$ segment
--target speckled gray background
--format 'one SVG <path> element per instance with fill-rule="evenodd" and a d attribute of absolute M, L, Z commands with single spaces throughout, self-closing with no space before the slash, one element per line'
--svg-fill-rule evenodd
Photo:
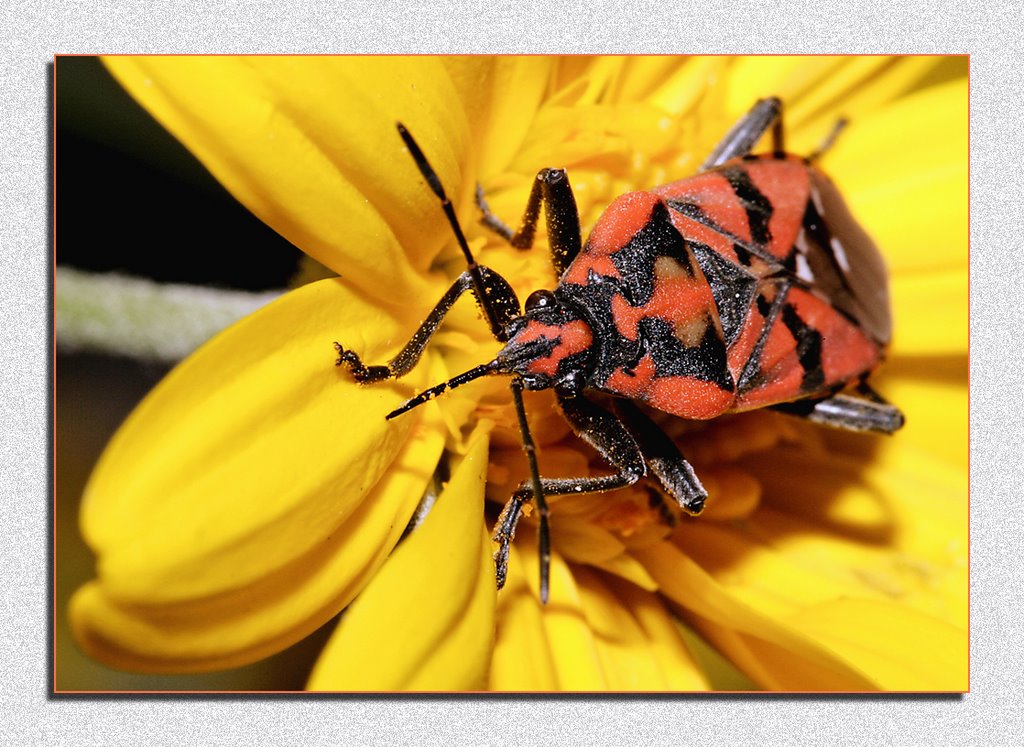
<path fill-rule="evenodd" d="M 8 51 L 1 57 L 3 88 L 0 169 L 2 187 L 0 372 L 4 401 L 0 446 L 0 565 L 4 588 L 0 608 L 0 738 L 5 744 L 248 744 L 450 743 L 458 737 L 475 744 L 661 743 L 736 744 L 1017 744 L 1023 730 L 1021 601 L 1022 471 L 1019 423 L 1024 317 L 1021 295 L 1022 210 L 1021 35 L 1012 3 L 891 2 L 810 2 L 800 11 L 747 1 L 732 9 L 710 2 L 520 2 L 400 3 L 383 0 L 293 3 L 223 0 L 207 12 L 191 1 L 62 3 L 31 1 L 8 4 L 1 17 Z M 149 52 L 201 52 L 518 52 L 967 52 L 972 54 L 972 640 L 971 695 L 934 697 L 384 698 L 51 697 L 49 649 L 50 388 L 49 117 L 49 63 L 54 53 Z"/>

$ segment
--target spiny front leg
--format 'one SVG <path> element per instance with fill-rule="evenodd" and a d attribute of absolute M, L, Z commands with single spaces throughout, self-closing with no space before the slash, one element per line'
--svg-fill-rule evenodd
<path fill-rule="evenodd" d="M 339 342 L 335 341 L 334 346 L 339 354 L 335 366 L 346 366 L 357 383 L 371 383 L 385 380 L 392 377 L 392 369 L 388 366 L 365 366 L 355 352 L 345 349 Z"/>
<path fill-rule="evenodd" d="M 556 390 L 559 406 L 574 432 L 593 447 L 617 472 L 611 475 L 570 478 L 540 479 L 540 488 L 543 496 L 567 495 L 610 491 L 633 484 L 647 473 L 644 457 L 636 440 L 615 416 L 581 395 L 573 395 Z M 492 538 L 497 545 L 494 554 L 498 589 L 502 588 L 506 580 L 509 551 L 524 504 L 534 496 L 532 479 L 520 484 L 504 508 L 495 526 Z M 542 553 L 542 580 L 547 576 Z"/>
<path fill-rule="evenodd" d="M 528 480 L 521 483 L 503 509 L 496 523 L 491 540 L 497 544 L 493 557 L 495 562 L 497 587 L 501 590 L 507 578 L 507 568 L 510 549 L 522 511 L 523 505 L 533 497 L 533 489 L 532 482 Z M 645 472 L 635 472 L 635 464 L 632 469 L 627 469 L 617 474 L 593 477 L 541 479 L 541 488 L 545 496 L 569 495 L 587 493 L 605 492 L 628 486 L 636 482 Z"/>
<path fill-rule="evenodd" d="M 346 366 L 357 383 L 371 383 L 402 377 L 411 371 L 419 360 L 426 346 L 446 315 L 461 295 L 468 291 L 476 295 L 473 272 L 464 271 L 441 299 L 402 350 L 386 365 L 366 366 L 357 354 L 335 340 L 334 345 L 338 353 L 337 366 Z M 500 325 L 505 326 L 521 312 L 517 297 L 508 282 L 497 273 L 482 265 L 478 268 L 488 303 Z M 483 308 L 483 302 L 477 297 L 477 304 Z"/>

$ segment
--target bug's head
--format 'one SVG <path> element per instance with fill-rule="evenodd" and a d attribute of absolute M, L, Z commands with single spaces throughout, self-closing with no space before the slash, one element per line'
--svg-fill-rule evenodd
<path fill-rule="evenodd" d="M 392 419 L 452 389 L 484 376 L 500 375 L 513 376 L 519 380 L 519 388 L 538 390 L 558 386 L 570 390 L 579 390 L 584 386 L 593 355 L 592 350 L 593 336 L 590 326 L 568 307 L 564 305 L 550 291 L 537 291 L 527 299 L 525 313 L 513 319 L 504 329 L 509 340 L 494 360 L 473 368 L 418 394 L 387 415 L 387 419 Z"/>
<path fill-rule="evenodd" d="M 551 291 L 539 290 L 529 296 L 525 305 L 525 313 L 513 321 L 509 327 L 510 339 L 498 355 L 496 361 L 499 372 L 519 376 L 525 389 L 536 390 L 559 386 L 575 389 L 582 386 L 585 372 L 592 358 L 593 335 L 590 326 L 572 310 L 561 303 Z"/>

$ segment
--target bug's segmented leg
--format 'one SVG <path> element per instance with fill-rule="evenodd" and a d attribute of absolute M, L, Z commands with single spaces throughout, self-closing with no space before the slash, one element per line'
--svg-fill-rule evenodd
<path fill-rule="evenodd" d="M 542 202 L 544 206 L 549 244 L 556 277 L 560 277 L 579 253 L 582 245 L 581 231 L 577 206 L 566 172 L 562 169 L 547 168 L 539 171 L 532 186 L 519 230 L 514 232 L 489 210 L 479 185 L 477 191 L 477 202 L 482 214 L 481 223 L 508 240 L 515 248 L 526 249 L 532 247 Z"/>
<path fill-rule="evenodd" d="M 835 124 L 832 129 L 815 150 L 805 158 L 808 163 L 812 163 L 822 157 L 834 144 L 839 135 L 845 128 L 848 124 L 847 118 L 840 118 Z"/>
<path fill-rule="evenodd" d="M 673 441 L 663 432 L 661 428 L 634 404 L 625 399 L 615 399 L 615 412 L 637 440 L 650 471 L 669 495 L 673 498 L 683 510 L 693 515 L 699 514 L 703 509 L 708 494 L 690 464 Z"/>
<path fill-rule="evenodd" d="M 515 232 L 496 215 L 490 208 L 486 200 L 485 193 L 482 185 L 478 183 L 475 192 L 475 198 L 477 206 L 481 213 L 480 223 L 498 235 L 510 242 Z"/>
<path fill-rule="evenodd" d="M 701 171 L 712 169 L 733 158 L 747 155 L 765 132 L 772 127 L 773 151 L 780 153 L 784 152 L 784 148 L 781 99 L 774 97 L 758 100 L 748 113 L 741 118 L 729 131 L 712 152 L 701 166 Z"/>
<path fill-rule="evenodd" d="M 337 366 L 345 365 L 358 383 L 371 383 L 404 376 L 414 368 L 429 341 L 450 309 L 462 294 L 471 291 L 482 309 L 485 303 L 476 296 L 476 284 L 472 271 L 464 271 L 437 304 L 401 351 L 386 365 L 365 366 L 356 353 L 346 349 L 338 342 L 333 343 L 338 352 Z M 506 280 L 495 272 L 484 266 L 477 266 L 478 275 L 491 308 L 498 322 L 503 326 L 520 314 L 519 302 L 513 290 Z"/>
<path fill-rule="evenodd" d="M 615 416 L 581 395 L 571 395 L 555 390 L 559 406 L 573 430 L 596 450 L 607 462 L 618 470 L 616 474 L 576 478 L 540 478 L 539 483 L 540 490 L 544 496 L 605 492 L 633 484 L 647 473 L 644 457 L 636 440 Z M 502 588 L 506 579 L 509 550 L 523 506 L 534 494 L 534 480 L 527 480 L 519 486 L 505 506 L 496 524 L 492 537 L 498 546 L 494 554 L 498 589 Z M 549 556 L 542 531 L 541 548 L 542 599 L 546 598 L 547 565 Z M 546 516 L 543 512 L 541 518 L 546 524 Z"/>
<path fill-rule="evenodd" d="M 845 430 L 891 434 L 903 426 L 905 419 L 903 413 L 896 407 L 888 403 L 876 394 L 877 400 L 858 397 L 847 394 L 840 393 L 821 399 L 799 400 L 772 406 L 774 410 L 805 418 L 813 422 Z"/>

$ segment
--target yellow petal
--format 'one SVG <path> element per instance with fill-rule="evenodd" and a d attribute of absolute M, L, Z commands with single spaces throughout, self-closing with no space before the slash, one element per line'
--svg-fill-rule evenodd
<path fill-rule="evenodd" d="M 823 160 L 823 167 L 836 181 L 852 211 L 885 254 L 892 273 L 899 277 L 909 272 L 920 273 L 966 268 L 968 237 L 968 90 L 966 78 L 960 78 L 913 93 L 863 117 L 855 118 Z"/>
<path fill-rule="evenodd" d="M 726 111 L 729 118 L 735 120 L 747 112 L 756 100 L 769 96 L 777 96 L 788 102 L 796 102 L 816 88 L 830 85 L 832 74 L 849 62 L 850 58 L 841 56 L 744 56 L 735 59 L 726 76 L 728 94 Z"/>
<path fill-rule="evenodd" d="M 177 57 L 106 57 L 108 68 L 138 101 L 191 150 L 215 177 L 251 211 L 297 246 L 343 276 L 363 293 L 384 302 L 416 295 L 425 290 L 416 270 L 424 271 L 451 234 L 433 194 L 427 189 L 394 128 L 399 119 L 410 128 L 451 194 L 459 194 L 466 174 L 460 173 L 469 145 L 466 109 L 440 59 L 428 57 Z"/>
<path fill-rule="evenodd" d="M 493 643 L 495 598 L 494 567 L 490 555 L 490 542 L 483 525 L 483 489 L 488 457 L 486 432 L 480 429 L 451 480 L 424 521 L 395 552 L 356 602 L 347 610 L 315 668 L 307 688 L 314 690 L 449 690 L 482 689 Z"/>
<path fill-rule="evenodd" d="M 780 448 L 743 462 L 765 485 L 764 507 L 745 521 L 729 525 L 700 521 L 687 524 L 675 537 L 688 556 L 660 548 L 646 554 L 635 551 L 667 595 L 689 610 L 688 620 L 762 686 L 787 689 L 835 689 L 872 687 L 876 688 L 958 690 L 967 655 L 966 471 L 954 469 L 896 436 L 875 444 L 868 457 L 852 456 L 869 444 L 856 445 L 857 435 L 829 434 L 825 451 Z M 828 623 L 815 621 L 840 603 L 876 611 L 893 634 L 883 635 L 880 627 L 860 624 L 856 615 L 828 614 Z M 690 563 L 694 561 L 715 580 L 710 585 Z M 922 633 L 911 646 L 907 639 L 917 627 Z"/>
<path fill-rule="evenodd" d="M 623 100 L 637 99 L 656 106 L 668 113 L 677 117 L 688 111 L 712 91 L 725 74 L 730 61 L 728 57 L 708 56 L 701 55 L 684 59 L 660 57 L 629 58 L 618 97 Z"/>
<path fill-rule="evenodd" d="M 699 96 L 702 85 L 708 77 L 705 73 L 707 62 L 712 61 L 720 65 L 723 58 L 704 56 L 681 58 L 666 56 L 639 56 L 627 58 L 622 73 L 616 87 L 613 100 L 617 102 L 644 101 L 655 104 L 668 111 L 678 113 L 686 108 L 684 100 L 690 96 Z"/>
<path fill-rule="evenodd" d="M 606 691 L 609 685 L 594 638 L 594 634 L 587 621 L 580 590 L 569 566 L 558 554 L 555 546 L 551 555 L 549 601 L 542 611 L 542 625 L 550 653 L 558 689 L 565 691 Z M 536 536 L 529 526 L 521 526 L 516 537 L 526 581 L 533 596 L 539 598 L 539 579 Z"/>
<path fill-rule="evenodd" d="M 811 455 L 792 450 L 779 450 L 768 457 L 748 460 L 748 467 L 766 483 L 766 509 L 746 528 L 736 528 L 730 541 L 740 546 L 755 543 L 747 554 L 738 547 L 735 552 L 744 559 L 729 569 L 733 579 L 757 579 L 758 586 L 772 588 L 759 561 L 771 557 L 803 569 L 796 577 L 808 579 L 803 594 L 813 589 L 815 603 L 838 597 L 899 600 L 904 604 L 966 630 L 967 624 L 967 472 L 897 436 L 875 445 L 864 457 L 852 456 L 857 452 L 856 436 L 839 433 L 828 435 L 828 450 Z M 779 591 L 793 598 L 795 581 Z"/>
<path fill-rule="evenodd" d="M 451 77 L 460 99 L 465 102 L 471 119 L 470 126 L 476 138 L 475 158 L 480 178 L 485 179 L 504 170 L 513 156 L 520 148 L 547 87 L 556 58 L 545 56 L 523 56 L 486 58 L 490 64 L 483 65 L 479 57 L 456 56 L 439 58 Z M 469 181 L 466 186 L 474 190 L 476 185 Z M 473 200 L 465 200 L 469 205 Z M 474 223 L 477 215 L 472 216 Z"/>
<path fill-rule="evenodd" d="M 556 552 L 552 557 L 550 595 L 547 605 L 539 606 L 536 536 L 529 526 L 517 534 L 507 588 L 501 592 L 499 608 L 515 616 L 501 620 L 489 687 L 497 690 L 632 691 L 703 690 L 708 686 L 664 606 L 655 595 L 626 582 L 607 578 L 584 567 L 567 565 Z"/>
<path fill-rule="evenodd" d="M 708 682 L 711 690 L 717 691 L 754 691 L 760 689 L 755 682 L 745 675 L 730 661 L 693 630 L 677 618 L 675 622 L 680 635 L 685 642 L 699 669 Z"/>
<path fill-rule="evenodd" d="M 801 130 L 806 138 L 802 144 L 798 138 L 794 144 L 797 152 L 808 152 L 816 146 L 818 141 L 827 134 L 839 117 L 866 118 L 873 115 L 876 109 L 903 96 L 945 61 L 946 57 L 929 55 L 892 57 L 870 56 L 849 58 L 829 76 L 827 84 L 815 87 L 786 111 L 788 119 L 791 115 L 793 125 Z"/>
<path fill-rule="evenodd" d="M 398 321 L 359 300 L 337 280 L 325 280 L 292 292 L 214 338 L 178 367 L 145 399 L 113 438 L 85 490 L 81 519 L 84 536 L 98 555 L 101 592 L 110 601 L 151 620 L 157 629 L 165 617 L 172 639 L 180 623 L 210 634 L 201 652 L 176 651 L 173 641 L 155 647 L 153 666 L 160 669 L 209 668 L 215 661 L 245 659 L 303 625 L 316 613 L 321 623 L 357 593 L 369 567 L 389 552 L 429 479 L 444 437 L 435 407 L 389 423 L 383 416 L 412 391 L 409 383 L 361 388 L 333 364 L 332 338 L 339 337 L 373 361 L 385 360 L 401 334 Z M 331 579 L 313 578 L 329 556 L 344 552 L 349 567 Z M 383 505 L 384 516 L 363 507 L 372 490 Z M 423 384 L 431 358 L 410 376 L 412 385 Z M 82 606 L 78 627 L 88 636 L 89 616 Z M 263 632 L 245 626 L 265 613 Z M 116 631 L 109 625 L 103 635 L 116 648 Z M 304 597 L 306 583 L 321 584 L 313 596 Z M 146 651 L 137 650 L 125 660 L 145 660 Z M 252 618 L 226 625 L 225 621 L 250 613 Z M 381 338 L 365 339 L 371 330 L 387 333 Z"/>
<path fill-rule="evenodd" d="M 707 680 L 699 670 L 667 611 L 655 595 L 624 582 L 604 579 L 583 567 L 574 567 L 574 574 L 580 589 L 587 622 L 593 632 L 594 642 L 610 689 L 618 691 L 691 691 L 708 689 Z"/>
<path fill-rule="evenodd" d="M 847 689 L 874 689 L 871 681 L 854 666 L 816 642 L 789 629 L 770 615 L 763 614 L 729 594 L 691 559 L 666 541 L 634 552 L 660 584 L 663 593 L 680 607 L 688 611 L 687 619 L 709 640 L 716 644 L 745 673 L 762 686 L 774 689 L 838 690 Z M 782 667 L 765 667 L 760 654 L 765 652 L 781 653 L 785 661 Z"/>
<path fill-rule="evenodd" d="M 543 619 L 542 607 L 538 598 L 527 582 L 524 567 L 516 543 L 510 550 L 508 580 L 498 596 L 495 646 L 489 671 L 488 689 L 494 691 L 517 692 L 531 692 L 557 690 L 558 681 Z"/>
<path fill-rule="evenodd" d="M 305 637 L 348 604 L 376 572 L 398 540 L 432 473 L 444 440 L 439 428 L 418 428 L 385 475 L 347 521 L 295 561 L 234 592 L 176 604 L 122 604 L 105 592 L 101 582 L 90 582 L 73 595 L 70 611 L 72 628 L 79 645 L 92 657 L 115 668 L 151 672 L 192 672 L 228 668 L 252 662 L 279 651 Z"/>
<path fill-rule="evenodd" d="M 900 443 L 913 444 L 939 457 L 941 461 L 959 466 L 965 475 L 967 471 L 969 448 L 969 408 L 968 361 L 965 355 L 944 357 L 902 357 L 891 360 L 874 381 L 887 399 L 897 404 L 907 416 L 906 425 L 896 434 Z"/>
<path fill-rule="evenodd" d="M 623 553 L 607 560 L 594 563 L 592 564 L 613 575 L 631 582 L 638 587 L 646 591 L 657 592 L 657 584 L 641 563 L 628 553 Z"/>
<path fill-rule="evenodd" d="M 301 288 L 232 326 L 176 368 L 140 405 L 112 439 L 87 486 L 83 500 L 82 527 L 87 541 L 101 557 L 100 573 L 109 592 L 120 598 L 147 603 L 194 598 L 235 589 L 297 558 L 345 520 L 382 475 L 416 426 L 417 416 L 386 422 L 383 416 L 428 378 L 426 364 L 400 384 L 359 387 L 345 370 L 334 366 L 333 340 L 338 338 L 373 362 L 386 360 L 403 327 L 385 312 L 359 301 L 339 280 L 326 280 Z"/>
<path fill-rule="evenodd" d="M 857 661 L 864 670 L 870 671 L 875 682 L 883 689 L 897 691 L 966 691 L 968 687 L 968 641 L 967 632 L 929 616 L 907 609 L 898 603 L 852 599 L 840 599 L 828 603 L 800 610 L 799 627 L 848 660 Z"/>
<path fill-rule="evenodd" d="M 966 355 L 968 347 L 969 285 L 968 270 L 965 264 L 962 268 L 925 274 L 906 274 L 893 277 L 890 283 L 894 331 L 891 356 L 933 356 Z"/>

